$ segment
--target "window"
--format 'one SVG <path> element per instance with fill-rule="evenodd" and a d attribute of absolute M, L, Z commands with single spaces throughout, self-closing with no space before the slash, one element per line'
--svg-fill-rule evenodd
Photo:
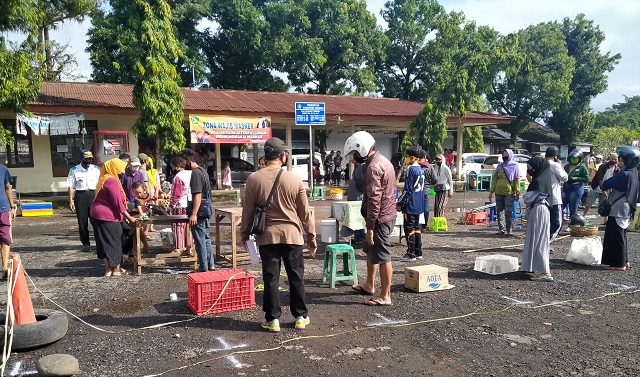
<path fill-rule="evenodd" d="M 0 147 L 0 163 L 4 164 L 8 167 L 18 168 L 23 167 L 33 167 L 32 131 L 28 127 L 27 135 L 16 135 L 16 119 L 2 119 L 1 122 L 4 128 L 12 132 L 14 139 L 14 141 L 5 147 Z"/>
<path fill-rule="evenodd" d="M 54 135 L 50 135 L 50 142 L 52 162 L 52 172 L 54 177 L 65 177 L 68 175 L 70 168 L 80 163 L 81 157 L 81 151 L 86 150 L 94 151 L 93 144 L 94 139 L 93 134 L 98 128 L 97 121 L 93 120 L 86 120 L 84 121 L 79 121 L 79 130 L 81 130 L 83 125 L 86 130 L 86 134 Z"/>

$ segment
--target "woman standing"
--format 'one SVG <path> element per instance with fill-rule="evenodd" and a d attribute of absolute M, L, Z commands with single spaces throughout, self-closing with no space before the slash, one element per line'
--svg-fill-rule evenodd
<path fill-rule="evenodd" d="M 121 223 L 125 219 L 133 224 L 136 220 L 128 214 L 124 190 L 118 176 L 124 173 L 127 163 L 119 159 L 115 158 L 104 163 L 96 190 L 96 196 L 90 211 L 94 226 L 96 242 L 97 256 L 104 260 L 105 270 L 105 277 L 122 275 L 128 272 L 120 268 L 123 256 L 122 240 L 123 230 Z"/>
<path fill-rule="evenodd" d="M 172 184 L 169 204 L 170 214 L 173 215 L 186 215 L 187 202 L 192 200 L 190 188 L 190 183 L 192 171 L 184 169 L 184 165 L 179 157 L 174 157 L 170 162 L 172 169 L 176 172 Z M 186 249 L 185 240 L 186 223 L 172 223 L 172 229 L 175 239 L 175 248 L 174 253 L 181 253 Z"/>
<path fill-rule="evenodd" d="M 602 191 L 613 190 L 607 199 L 611 205 L 611 209 L 605 230 L 603 246 L 602 264 L 608 265 L 607 269 L 623 271 L 631 267 L 628 260 L 626 232 L 629 225 L 633 219 L 636 208 L 639 187 L 637 166 L 640 160 L 640 150 L 627 146 L 617 147 L 619 173 L 608 179 L 601 184 Z"/>
<path fill-rule="evenodd" d="M 524 201 L 526 205 L 528 213 L 527 225 L 525 242 L 522 260 L 521 270 L 527 272 L 535 272 L 531 279 L 532 281 L 547 282 L 554 281 L 550 272 L 549 261 L 550 217 L 550 206 L 547 199 L 552 191 L 551 179 L 549 162 L 543 156 L 537 156 L 528 161 L 528 173 L 531 177 L 531 182 L 527 192 L 524 196 Z"/>
<path fill-rule="evenodd" d="M 575 149 L 569 154 L 568 159 L 569 163 L 565 164 L 565 170 L 568 176 L 568 181 L 563 185 L 562 197 L 563 207 L 565 210 L 568 206 L 569 214 L 569 218 L 571 218 L 578 212 L 579 204 L 584 192 L 584 184 L 589 182 L 589 174 L 585 165 L 581 162 L 583 153 L 576 149 Z"/>
<path fill-rule="evenodd" d="M 497 217 L 498 227 L 499 227 L 498 234 L 501 235 L 505 234 L 512 235 L 513 207 L 514 201 L 519 199 L 519 192 L 520 186 L 518 177 L 519 173 L 519 166 L 513 157 L 513 151 L 510 149 L 505 149 L 502 154 L 503 162 L 498 165 L 493 175 L 489 196 L 489 201 L 492 201 L 492 197 L 495 192 Z"/>
<path fill-rule="evenodd" d="M 433 169 L 433 177 L 434 183 L 433 187 L 435 194 L 434 217 L 442 217 L 448 199 L 453 195 L 453 185 L 451 171 L 444 161 L 445 159 L 443 155 L 439 154 L 436 158 L 436 165 Z"/>

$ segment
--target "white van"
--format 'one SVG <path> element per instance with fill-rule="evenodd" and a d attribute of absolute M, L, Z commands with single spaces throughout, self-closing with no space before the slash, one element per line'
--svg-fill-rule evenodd
<path fill-rule="evenodd" d="M 308 181 L 308 171 L 307 158 L 310 156 L 307 154 L 297 154 L 289 156 L 290 161 L 291 159 L 292 172 L 300 177 L 304 182 Z M 317 160 L 316 163 L 320 162 L 320 168 L 319 166 L 321 176 L 324 176 L 324 167 L 322 163 L 321 164 L 322 158 L 320 152 L 315 152 L 314 155 L 315 159 Z"/>

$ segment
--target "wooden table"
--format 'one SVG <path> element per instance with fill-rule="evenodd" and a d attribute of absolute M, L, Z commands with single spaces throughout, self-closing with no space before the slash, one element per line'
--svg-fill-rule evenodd
<path fill-rule="evenodd" d="M 172 264 L 194 262 L 194 269 L 197 269 L 197 258 L 194 247 L 191 243 L 191 236 L 189 218 L 185 215 L 169 215 L 167 216 L 153 216 L 148 220 L 143 221 L 137 220 L 135 226 L 135 234 L 134 245 L 136 254 L 135 267 L 139 276 L 142 271 L 142 266 L 147 265 Z M 142 258 L 141 247 L 141 231 L 144 226 L 148 224 L 175 224 L 177 223 L 186 223 L 185 235 L 185 242 L 187 255 L 195 255 L 186 257 L 180 255 L 176 255 L 171 253 L 157 254 L 152 258 Z"/>
<path fill-rule="evenodd" d="M 243 247 L 242 252 L 238 255 L 237 245 L 238 241 L 237 228 L 241 223 L 242 219 L 242 207 L 232 207 L 230 208 L 215 208 L 214 213 L 216 233 L 216 261 L 222 259 L 231 262 L 232 268 L 236 268 L 237 261 L 243 261 L 250 260 L 250 256 Z M 231 254 L 222 254 L 221 250 L 220 223 L 225 217 L 229 217 L 231 224 Z M 309 206 L 310 218 L 315 222 L 315 212 L 314 207 Z"/>

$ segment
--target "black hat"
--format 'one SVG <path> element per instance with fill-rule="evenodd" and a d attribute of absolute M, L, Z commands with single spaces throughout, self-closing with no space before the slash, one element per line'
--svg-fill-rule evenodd
<path fill-rule="evenodd" d="M 284 142 L 280 139 L 276 137 L 272 137 L 266 141 L 264 147 L 265 155 L 277 156 L 282 152 L 289 149 Z"/>
<path fill-rule="evenodd" d="M 546 149 L 545 156 L 547 158 L 554 157 L 558 157 L 560 154 L 560 152 L 558 148 L 553 146 L 551 146 Z"/>

